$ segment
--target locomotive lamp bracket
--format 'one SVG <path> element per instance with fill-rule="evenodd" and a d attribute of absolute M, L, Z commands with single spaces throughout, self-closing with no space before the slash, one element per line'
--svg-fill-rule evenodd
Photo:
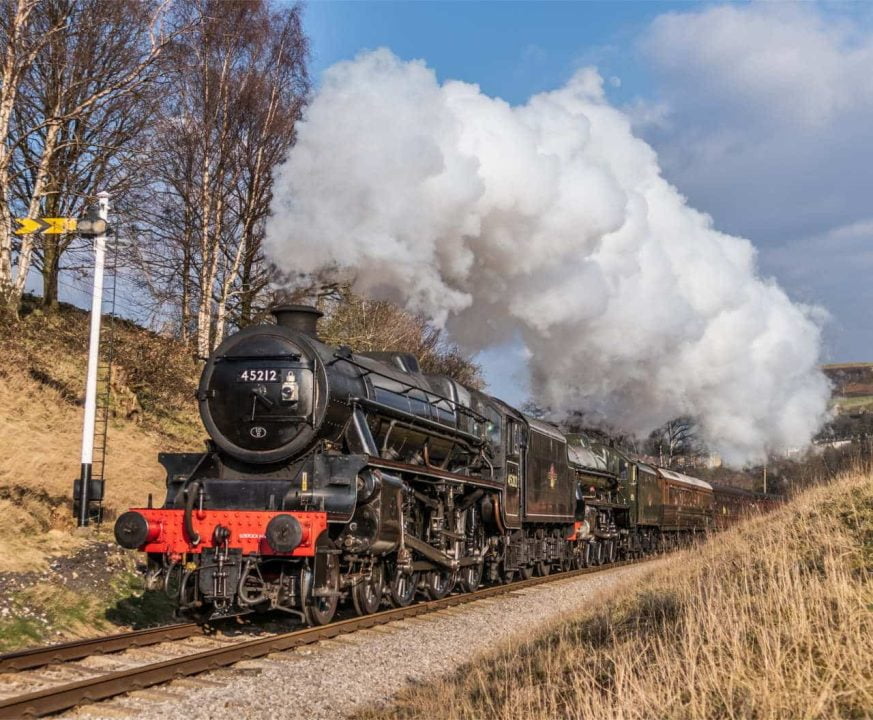
<path fill-rule="evenodd" d="M 292 371 L 288 371 L 285 380 L 281 385 L 280 394 L 282 402 L 288 404 L 293 404 L 298 402 L 299 398 L 299 386 L 295 375 Z"/>

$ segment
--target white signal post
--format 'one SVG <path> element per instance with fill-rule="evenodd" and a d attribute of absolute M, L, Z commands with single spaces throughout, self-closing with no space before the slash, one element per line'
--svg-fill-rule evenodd
<path fill-rule="evenodd" d="M 103 291 L 105 256 L 107 233 L 94 236 L 95 263 L 94 268 L 94 279 L 90 320 L 90 333 L 85 402 L 85 409 L 82 439 L 81 472 L 79 480 L 79 499 L 78 526 L 87 526 L 89 522 L 88 512 L 89 508 L 89 492 L 92 475 L 96 410 L 96 398 Z M 100 219 L 108 222 L 110 194 L 104 191 L 98 194 L 99 202 L 98 214 Z"/>

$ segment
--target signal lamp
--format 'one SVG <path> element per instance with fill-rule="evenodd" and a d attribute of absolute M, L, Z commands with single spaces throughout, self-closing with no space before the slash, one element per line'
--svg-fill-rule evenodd
<path fill-rule="evenodd" d="M 94 237 L 109 233 L 111 229 L 107 221 L 99 216 L 99 212 L 95 206 L 89 208 L 85 217 L 78 220 L 76 228 L 78 234 L 84 237 Z"/>

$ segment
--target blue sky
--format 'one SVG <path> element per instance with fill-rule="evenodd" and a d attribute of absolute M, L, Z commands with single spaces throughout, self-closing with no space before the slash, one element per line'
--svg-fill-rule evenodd
<path fill-rule="evenodd" d="M 873 3 L 749 4 L 646 2 L 490 2 L 310 2 L 304 15 L 311 42 L 313 78 L 338 60 L 350 59 L 363 50 L 386 46 L 403 59 L 423 59 L 441 78 L 477 83 L 484 92 L 518 105 L 537 92 L 561 87 L 579 67 L 595 66 L 603 77 L 609 100 L 632 116 L 637 133 L 657 150 L 663 174 L 687 196 L 691 205 L 711 215 L 717 228 L 749 238 L 758 247 L 760 274 L 774 277 L 795 300 L 822 308 L 825 314 L 825 361 L 873 360 L 873 285 L 869 281 L 873 261 L 873 95 Z M 481 355 L 492 389 L 516 402 L 524 395 L 518 347 L 509 346 Z"/>
<path fill-rule="evenodd" d="M 313 76 L 340 59 L 352 59 L 360 50 L 385 46 L 404 59 L 424 58 L 441 79 L 457 79 L 479 84 L 485 93 L 502 98 L 514 104 L 522 102 L 532 94 L 562 85 L 577 67 L 597 64 L 605 76 L 622 76 L 622 87 L 612 89 L 614 98 L 620 101 L 642 91 L 647 85 L 645 66 L 630 56 L 629 47 L 653 18 L 674 8 L 687 7 L 685 3 L 645 2 L 528 3 L 522 2 L 312 2 L 305 10 L 306 29 L 311 39 Z"/>

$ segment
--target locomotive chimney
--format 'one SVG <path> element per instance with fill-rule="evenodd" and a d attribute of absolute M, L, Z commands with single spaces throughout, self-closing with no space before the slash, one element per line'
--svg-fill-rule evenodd
<path fill-rule="evenodd" d="M 270 311 L 275 318 L 277 324 L 305 334 L 318 340 L 317 331 L 317 321 L 324 314 L 314 307 L 305 305 L 295 305 L 285 304 L 274 306 Z"/>

